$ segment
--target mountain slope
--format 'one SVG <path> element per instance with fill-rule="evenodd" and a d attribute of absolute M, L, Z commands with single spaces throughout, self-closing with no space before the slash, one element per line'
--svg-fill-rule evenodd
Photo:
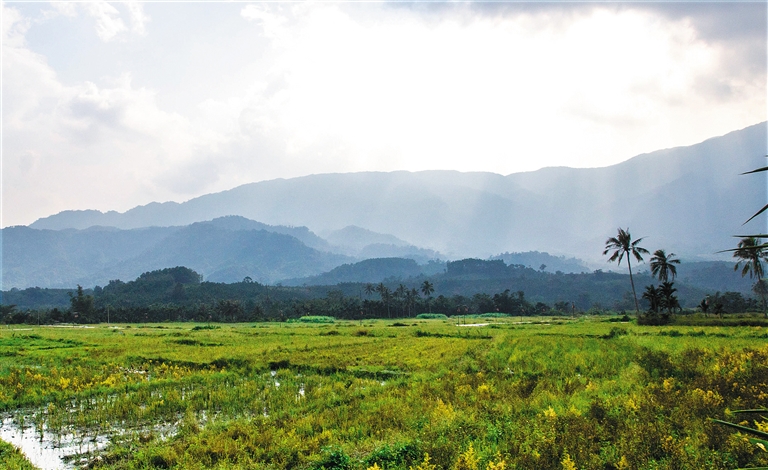
<path fill-rule="evenodd" d="M 321 248 L 329 245 L 304 227 L 274 227 L 241 218 L 228 217 L 182 227 L 159 227 L 125 230 L 101 227 L 94 227 L 84 230 L 41 230 L 28 227 L 11 227 L 0 230 L 3 251 L 2 282 L 4 289 L 34 286 L 71 288 L 77 284 L 86 286 L 103 285 L 114 279 L 132 279 L 147 271 L 182 265 L 187 266 L 203 274 L 207 280 L 222 282 L 240 281 L 247 276 L 258 282 L 272 282 L 286 278 L 304 277 L 322 273 L 350 260 L 348 257 L 323 251 L 307 246 L 302 240 Z"/>
<path fill-rule="evenodd" d="M 648 237 L 644 244 L 649 248 L 666 248 L 682 256 L 712 258 L 717 251 L 735 245 L 731 235 L 740 231 L 765 230 L 765 216 L 742 228 L 742 224 L 766 199 L 765 177 L 760 175 L 739 176 L 743 172 L 763 165 L 766 148 L 766 127 L 763 123 L 694 145 L 644 154 L 617 165 L 591 169 L 551 168 L 505 176 L 489 173 L 462 173 L 449 171 L 331 174 L 247 184 L 228 191 L 202 196 L 183 203 L 155 203 L 131 209 L 125 213 L 67 212 L 36 221 L 32 226 L 42 228 L 86 227 L 90 225 L 110 225 L 127 228 L 161 225 L 182 225 L 226 215 L 234 214 L 276 225 L 305 225 L 316 231 L 329 231 L 352 225 L 394 236 L 420 247 L 435 250 L 454 258 L 470 256 L 486 257 L 500 252 L 547 251 L 556 255 L 565 254 L 594 262 L 603 261 L 600 255 L 606 237 L 614 235 L 618 226 L 629 228 L 635 237 Z"/>

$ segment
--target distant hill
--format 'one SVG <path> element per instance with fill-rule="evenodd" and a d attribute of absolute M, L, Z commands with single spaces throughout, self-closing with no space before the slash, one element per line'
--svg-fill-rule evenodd
<path fill-rule="evenodd" d="M 544 302 L 552 306 L 559 302 L 575 306 L 580 310 L 597 309 L 634 310 L 628 274 L 601 271 L 573 274 L 544 272 L 517 264 L 507 265 L 501 260 L 464 259 L 443 264 L 434 262 L 422 266 L 409 259 L 374 259 L 356 263 L 346 263 L 324 274 L 286 282 L 283 287 L 269 287 L 240 279 L 236 283 L 220 284 L 209 282 L 200 283 L 196 272 L 182 267 L 168 268 L 142 274 L 134 281 L 125 276 L 122 282 L 110 282 L 102 288 L 87 291 L 96 293 L 102 305 L 123 306 L 127 305 L 140 306 L 169 303 L 191 306 L 223 300 L 285 302 L 304 299 L 325 297 L 330 292 L 336 292 L 353 298 L 378 300 L 378 294 L 364 295 L 365 284 L 382 282 L 393 291 L 401 284 L 418 290 L 424 280 L 428 278 L 435 288 L 433 298 L 461 296 L 456 300 L 463 305 L 477 300 L 476 296 L 492 295 L 509 290 L 515 297 L 520 290 L 531 303 Z M 732 262 L 684 262 L 678 269 L 679 276 L 675 283 L 680 301 L 684 307 L 693 308 L 707 295 L 713 296 L 717 292 L 738 292 L 748 297 L 756 297 L 750 291 L 753 281 L 734 272 Z M 32 288 L 0 292 L 0 304 L 14 304 L 21 310 L 32 308 L 68 308 L 71 288 L 51 289 Z M 640 296 L 646 285 L 659 283 L 641 268 L 634 276 Z"/>
<path fill-rule="evenodd" d="M 544 271 L 551 272 L 575 273 L 588 272 L 592 270 L 582 261 L 575 258 L 567 258 L 564 256 L 553 256 L 545 252 L 532 251 L 523 253 L 504 253 L 491 258 L 503 260 L 507 265 L 520 265 Z"/>
<path fill-rule="evenodd" d="M 103 285 L 114 279 L 132 279 L 147 271 L 175 266 L 187 266 L 204 275 L 206 280 L 221 282 L 238 282 L 247 276 L 255 281 L 272 282 L 286 278 L 303 277 L 323 273 L 352 259 L 348 257 L 319 250 L 306 245 L 323 248 L 329 245 L 304 227 L 275 227 L 237 217 L 227 217 L 207 222 L 196 223 L 185 227 L 156 227 L 126 230 L 101 227 L 93 227 L 83 230 L 43 230 L 20 226 L 1 230 L 3 251 L 2 275 L 4 289 L 39 286 L 71 288 L 79 284 L 86 286 Z"/>
<path fill-rule="evenodd" d="M 360 227 L 348 226 L 342 229 L 324 233 L 324 237 L 331 246 L 332 251 L 363 259 L 384 258 L 407 258 L 416 260 L 422 263 L 435 259 L 444 258 L 440 253 L 432 250 L 417 247 L 392 235 L 374 232 Z"/>
<path fill-rule="evenodd" d="M 326 273 L 301 279 L 286 280 L 282 283 L 287 286 L 294 285 L 335 285 L 341 283 L 379 283 L 388 279 L 399 279 L 403 280 L 418 276 L 423 272 L 419 265 L 413 259 L 393 258 L 382 258 L 380 259 L 368 259 L 357 263 L 341 265 Z"/>
<path fill-rule="evenodd" d="M 712 293 L 718 292 L 739 292 L 747 296 L 757 296 L 751 290 L 756 280 L 748 278 L 750 276 L 742 277 L 739 271 L 734 270 L 735 262 L 730 261 L 694 262 L 684 262 L 677 267 L 678 274 L 677 282 L 695 286 Z"/>
<path fill-rule="evenodd" d="M 402 247 L 409 246 L 409 243 L 389 234 L 378 233 L 356 226 L 348 226 L 341 229 L 328 232 L 323 236 L 330 244 L 358 251 L 362 250 L 367 246 L 376 244 L 381 245 L 389 245 Z"/>
<path fill-rule="evenodd" d="M 604 262 L 601 252 L 606 238 L 615 234 L 618 227 L 629 228 L 635 237 L 646 237 L 643 244 L 650 249 L 664 248 L 690 259 L 717 259 L 716 251 L 735 246 L 731 234 L 765 229 L 765 216 L 742 227 L 742 223 L 766 201 L 766 177 L 758 175 L 740 176 L 744 172 L 765 164 L 766 124 L 762 123 L 699 144 L 647 153 L 610 167 L 586 169 L 550 168 L 505 176 L 491 173 L 464 173 L 448 171 L 330 174 L 258 182 L 178 203 L 153 203 L 124 212 L 67 211 L 36 221 L 31 227 L 43 229 L 85 228 L 96 225 L 129 229 L 152 226 L 183 225 L 233 214 L 275 225 L 305 226 L 318 233 L 351 226 L 393 236 L 416 246 L 439 252 L 452 259 L 467 257 L 487 258 L 495 253 L 537 251 L 577 257 L 591 263 Z"/>

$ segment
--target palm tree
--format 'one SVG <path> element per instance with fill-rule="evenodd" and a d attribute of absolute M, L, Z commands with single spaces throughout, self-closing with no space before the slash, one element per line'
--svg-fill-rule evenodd
<path fill-rule="evenodd" d="M 375 291 L 376 293 L 376 289 L 371 283 L 367 283 L 364 289 L 366 296 L 370 297 Z"/>
<path fill-rule="evenodd" d="M 391 317 L 390 306 L 391 292 L 382 282 L 376 287 L 376 291 L 380 294 L 381 300 L 385 303 L 387 310 L 389 319 Z"/>
<path fill-rule="evenodd" d="M 667 309 L 668 313 L 672 314 L 674 310 L 680 309 L 680 305 L 678 299 L 674 294 L 678 290 L 672 286 L 675 283 L 664 281 L 660 286 L 658 290 L 661 297 L 661 301 L 660 306 L 661 306 Z"/>
<path fill-rule="evenodd" d="M 637 314 L 639 315 L 639 305 L 636 294 L 631 268 L 631 262 L 630 255 L 634 256 L 638 262 L 643 261 L 642 254 L 649 254 L 649 251 L 637 245 L 643 238 L 633 241 L 628 229 L 625 231 L 619 227 L 617 237 L 611 237 L 606 240 L 603 255 L 607 255 L 609 252 L 614 251 L 608 261 L 611 262 L 618 260 L 619 265 L 626 254 L 633 295 L 635 301 Z"/>
<path fill-rule="evenodd" d="M 434 286 L 434 285 L 427 280 L 425 280 L 422 284 L 420 288 L 420 289 L 422 293 L 426 298 L 429 311 L 431 314 L 431 310 L 429 307 L 429 301 L 431 294 L 435 291 Z"/>
<path fill-rule="evenodd" d="M 670 274 L 673 281 L 676 276 L 676 268 L 673 264 L 680 264 L 679 259 L 673 257 L 677 256 L 673 253 L 669 253 L 668 256 L 663 249 L 660 249 L 655 251 L 650 261 L 651 272 L 653 277 L 657 277 L 660 281 L 665 282 L 669 280 Z"/>
<path fill-rule="evenodd" d="M 661 302 L 661 294 L 659 290 L 653 285 L 647 285 L 645 291 L 641 297 L 649 301 L 649 311 L 652 312 L 657 313 L 659 309 Z"/>
<path fill-rule="evenodd" d="M 399 284 L 398 288 L 395 290 L 394 295 L 395 299 L 400 302 L 401 315 L 404 316 L 405 305 L 405 301 L 407 290 L 404 284 Z"/>
<path fill-rule="evenodd" d="M 751 278 L 756 277 L 758 283 L 762 282 L 764 272 L 762 263 L 766 257 L 766 245 L 757 237 L 745 237 L 740 240 L 732 256 L 739 260 L 734 267 L 734 270 L 738 270 L 743 262 L 744 264 L 741 273 L 743 278 L 748 273 Z M 766 311 L 766 300 L 765 289 L 760 289 L 763 305 L 764 314 L 768 317 L 768 311 Z"/>

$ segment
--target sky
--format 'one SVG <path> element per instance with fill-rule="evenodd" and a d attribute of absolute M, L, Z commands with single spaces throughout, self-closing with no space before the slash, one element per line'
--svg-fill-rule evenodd
<path fill-rule="evenodd" d="M 539 3 L 341 2 L 246 3 L 112 2 L 95 1 L 76 3 L 2 2 L 2 207 L 0 226 L 26 225 L 38 219 L 67 209 L 125 210 L 154 201 L 182 201 L 252 182 L 330 172 L 452 170 L 508 174 L 550 166 L 597 167 L 615 164 L 642 153 L 695 143 L 766 120 L 766 3 L 612 3 Z"/>

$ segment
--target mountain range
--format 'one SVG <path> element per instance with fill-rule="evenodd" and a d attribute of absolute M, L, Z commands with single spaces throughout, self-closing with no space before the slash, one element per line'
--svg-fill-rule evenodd
<path fill-rule="evenodd" d="M 207 280 L 233 282 L 248 276 L 263 283 L 291 279 L 298 282 L 368 258 L 408 258 L 423 265 L 432 259 L 486 258 L 494 256 L 514 265 L 515 260 L 500 254 L 540 251 L 560 255 L 558 264 L 577 256 L 563 271 L 579 271 L 579 266 L 610 267 L 601 255 L 605 239 L 616 234 L 617 227 L 629 228 L 634 237 L 645 237 L 642 245 L 652 251 L 661 247 L 687 260 L 725 259 L 729 255 L 716 252 L 735 246 L 734 233 L 765 231 L 764 215 L 742 227 L 743 222 L 766 202 L 766 176 L 740 174 L 765 164 L 766 124 L 761 123 L 699 144 L 643 154 L 619 164 L 602 168 L 580 169 L 560 167 L 507 175 L 445 171 L 327 174 L 252 183 L 182 202 L 151 203 L 125 212 L 65 211 L 36 221 L 28 227 L 10 227 L 2 230 L 3 287 L 94 285 L 113 278 L 131 279 L 145 271 L 183 264 L 203 273 Z M 538 263 L 552 265 L 529 255 L 522 264 L 539 269 Z M 341 271 L 328 278 L 349 277 Z"/>
<path fill-rule="evenodd" d="M 559 167 L 508 175 L 448 171 L 324 174 L 246 184 L 227 191 L 201 196 L 185 202 L 152 203 L 123 212 L 65 211 L 36 221 L 29 227 L 44 229 L 86 228 L 97 225 L 128 229 L 156 226 L 181 226 L 229 215 L 238 215 L 267 224 L 283 226 L 305 226 L 316 233 L 330 232 L 351 226 L 393 236 L 412 245 L 439 252 L 453 259 L 471 256 L 486 257 L 503 252 L 543 251 L 597 262 L 606 237 L 614 235 L 618 227 L 630 228 L 634 237 L 647 237 L 647 245 L 671 250 L 681 256 L 704 259 L 735 244 L 731 235 L 744 231 L 765 230 L 765 216 L 742 227 L 742 223 L 766 201 L 765 176 L 740 174 L 763 165 L 766 152 L 766 124 L 762 123 L 697 144 L 643 154 L 611 167 L 583 169 Z"/>

